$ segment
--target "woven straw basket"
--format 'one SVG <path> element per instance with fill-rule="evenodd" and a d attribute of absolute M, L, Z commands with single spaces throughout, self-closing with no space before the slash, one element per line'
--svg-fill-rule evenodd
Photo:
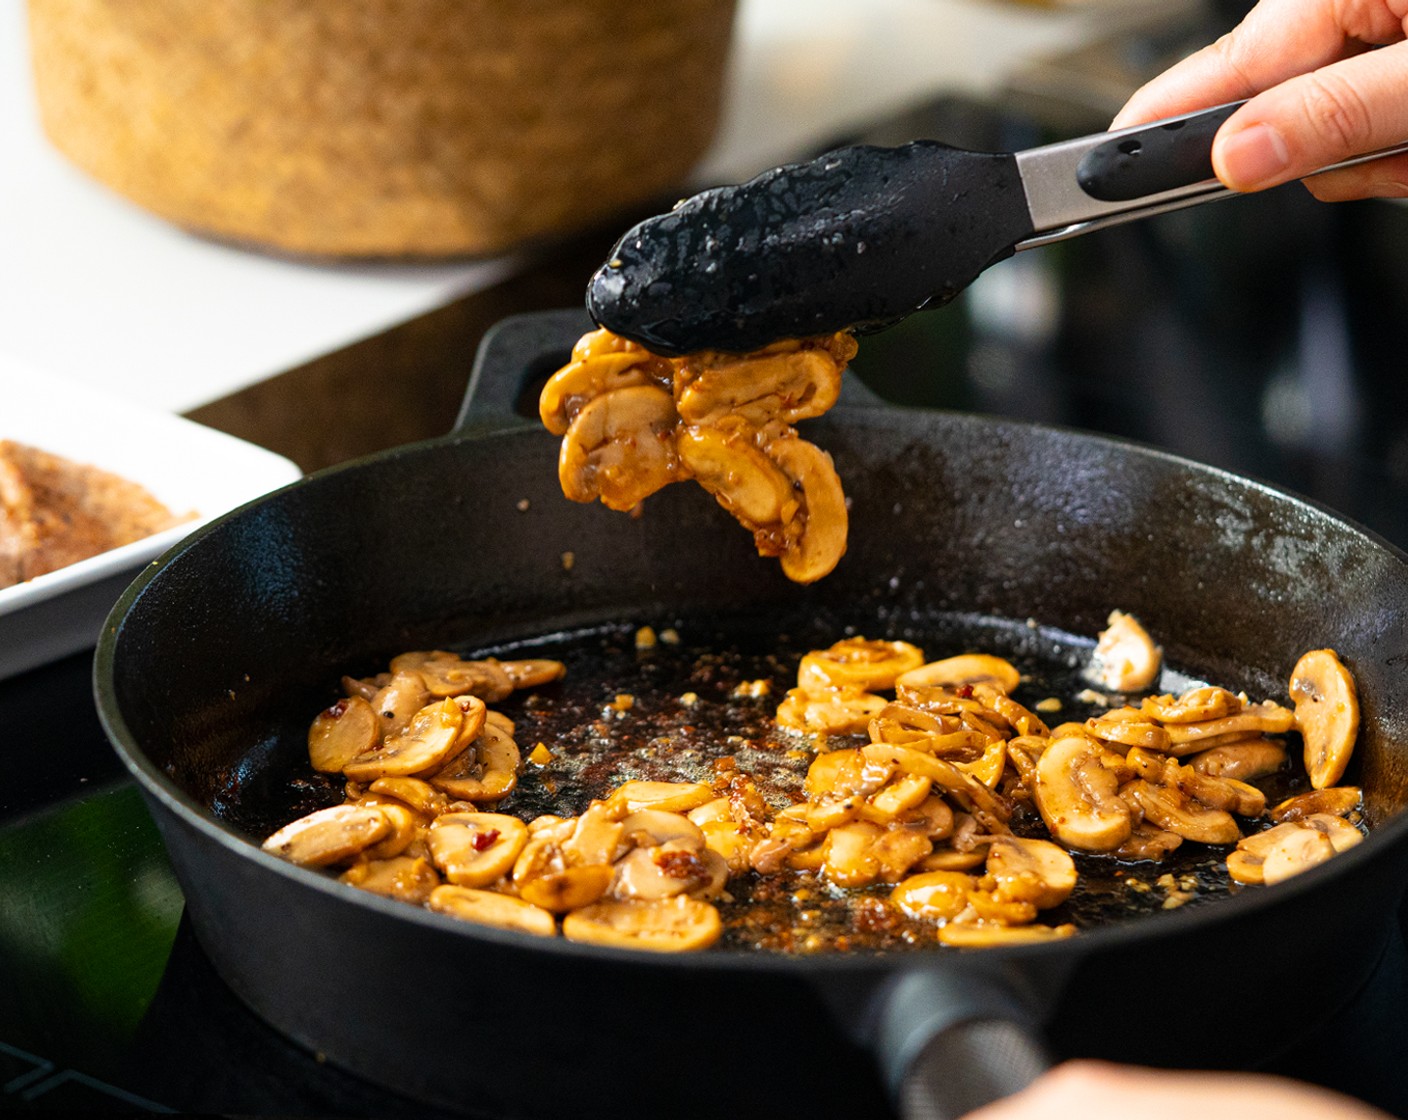
<path fill-rule="evenodd" d="M 288 253 L 324 256 L 432 256 L 493 253 L 531 238 L 581 227 L 676 187 L 714 135 L 735 0 L 28 0 L 33 66 L 43 126 L 54 144 L 82 168 L 127 198 L 176 223 L 210 235 Z"/>

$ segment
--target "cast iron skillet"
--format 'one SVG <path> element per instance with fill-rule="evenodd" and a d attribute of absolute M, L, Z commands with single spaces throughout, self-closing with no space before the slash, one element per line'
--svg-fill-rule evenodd
<path fill-rule="evenodd" d="M 1273 1057 L 1354 995 L 1379 956 L 1408 876 L 1408 821 L 1403 814 L 1408 734 L 1408 557 L 1324 510 L 1275 490 L 1140 447 L 1075 433 L 959 415 L 850 404 L 807 426 L 804 434 L 832 452 L 852 500 L 851 549 L 834 575 L 806 589 L 788 583 L 702 490 L 679 485 L 651 498 L 639 520 L 565 501 L 556 487 L 556 440 L 513 415 L 512 401 L 564 357 L 586 322 L 576 311 L 508 320 L 484 344 L 457 433 L 317 474 L 210 525 L 143 573 L 113 610 L 96 655 L 96 696 L 107 731 L 140 785 L 167 844 L 199 940 L 230 987 L 271 1025 L 341 1066 L 426 1103 L 489 1115 L 837 1115 L 954 1115 L 1029 1080 L 1049 1052 L 1166 1065 L 1249 1068 Z M 920 626 L 967 634 L 991 619 L 1037 620 L 1045 634 L 1095 635 L 1113 605 L 1135 612 L 1162 641 L 1170 662 L 1257 695 L 1283 696 L 1290 667 L 1304 650 L 1332 645 L 1354 669 L 1362 692 L 1363 732 L 1351 779 L 1364 785 L 1368 842 L 1279 887 L 1083 932 L 1069 941 L 992 950 L 793 956 L 721 951 L 674 957 L 601 949 L 483 929 L 366 894 L 271 857 L 211 811 L 220 790 L 281 752 L 301 753 L 309 714 L 327 702 L 329 682 L 407 649 L 443 646 L 478 649 L 609 622 L 670 618 L 685 627 L 739 614 L 782 628 L 812 617 L 851 623 L 869 637 Z"/>

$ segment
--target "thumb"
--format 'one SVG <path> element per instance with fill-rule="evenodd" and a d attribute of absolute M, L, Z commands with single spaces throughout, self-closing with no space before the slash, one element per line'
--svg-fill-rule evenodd
<path fill-rule="evenodd" d="M 1304 177 L 1330 164 L 1408 140 L 1408 43 L 1400 43 L 1354 56 L 1288 80 L 1254 97 L 1227 121 L 1215 139 L 1212 154 L 1214 170 L 1226 186 L 1239 191 L 1259 190 Z"/>

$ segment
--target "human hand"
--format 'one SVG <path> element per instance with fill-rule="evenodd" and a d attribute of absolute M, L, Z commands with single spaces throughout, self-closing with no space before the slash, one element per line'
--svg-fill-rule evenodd
<path fill-rule="evenodd" d="M 1408 140 L 1408 6 L 1398 0 L 1260 0 L 1238 27 L 1137 90 L 1111 125 L 1117 129 L 1242 99 L 1251 99 L 1220 128 L 1211 151 L 1214 170 L 1225 185 L 1237 191 L 1259 190 L 1305 176 L 1315 169 Z M 1369 197 L 1408 197 L 1408 155 L 1400 155 L 1307 179 L 1306 186 L 1323 202 Z"/>
<path fill-rule="evenodd" d="M 968 1114 L 963 1120 L 1106 1120 L 1188 1120 L 1189 1116 L 1204 1120 L 1388 1120 L 1386 1115 L 1368 1106 L 1327 1090 L 1274 1076 L 1207 1072 L 1174 1072 L 1088 1061 L 1072 1061 L 1056 1067 L 1018 1094 Z"/>

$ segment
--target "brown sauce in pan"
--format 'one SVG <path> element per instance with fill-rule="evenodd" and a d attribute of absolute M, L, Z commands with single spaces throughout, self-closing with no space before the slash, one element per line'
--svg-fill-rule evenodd
<path fill-rule="evenodd" d="M 743 624 L 716 627 L 643 617 L 617 627 L 559 635 L 507 648 L 462 650 L 467 656 L 551 657 L 567 664 L 566 679 L 529 692 L 517 692 L 497 706 L 512 718 L 525 761 L 517 789 L 496 810 L 530 820 L 542 813 L 573 816 L 626 780 L 713 781 L 733 769 L 751 776 L 774 811 L 801 799 L 801 783 L 815 750 L 812 737 L 778 729 L 772 715 L 795 679 L 800 656 L 841 636 L 845 628 L 821 621 L 785 633 Z M 764 877 L 751 872 L 730 880 L 725 898 L 716 902 L 725 926 L 720 947 L 794 952 L 890 950 L 914 945 L 937 946 L 933 924 L 910 919 L 883 903 L 892 886 L 839 890 L 813 872 L 784 871 Z M 1204 906 L 1242 888 L 1227 879 L 1226 847 L 1188 844 L 1156 864 L 1074 853 L 1080 879 L 1072 897 L 1042 920 L 1088 928 L 1144 917 L 1180 906 Z M 1074 700 L 1089 685 L 1080 675 L 1093 642 L 1024 624 L 973 618 L 948 618 L 893 634 L 922 646 L 930 658 L 979 649 L 1007 657 L 1024 675 L 1014 698 L 1028 707 L 1053 696 L 1063 703 L 1057 720 L 1081 720 L 1101 710 Z M 216 813 L 257 840 L 296 816 L 342 801 L 343 780 L 311 771 L 302 737 L 295 732 L 265 744 L 228 775 L 215 800 Z M 1256 783 L 1273 803 L 1310 787 L 1300 764 Z M 1020 808 L 1010 824 L 1017 835 L 1046 835 L 1033 809 Z M 680 641 L 657 640 L 650 648 L 637 648 L 637 628 L 649 624 L 660 635 L 676 630 Z M 828 748 L 862 745 L 865 736 L 832 736 Z M 541 742 L 550 756 L 542 766 L 527 760 Z M 1217 682 L 1264 692 L 1258 682 Z"/>

